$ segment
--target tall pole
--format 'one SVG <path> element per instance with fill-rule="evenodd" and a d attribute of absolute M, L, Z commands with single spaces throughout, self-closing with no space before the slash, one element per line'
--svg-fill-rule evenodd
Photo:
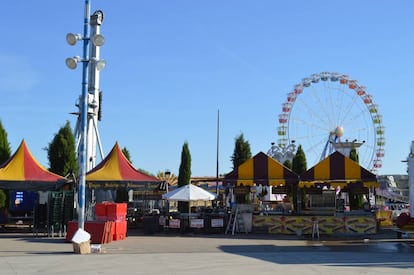
<path fill-rule="evenodd" d="M 216 156 L 216 191 L 217 197 L 219 194 L 219 184 L 218 180 L 219 176 L 219 119 L 219 110 L 218 108 L 217 117 L 217 139 Z"/>
<path fill-rule="evenodd" d="M 410 152 L 408 159 L 408 171 L 409 191 L 410 215 L 411 218 L 414 218 L 414 207 L 412 206 L 414 203 L 414 141 L 412 141 Z"/>
<path fill-rule="evenodd" d="M 89 62 L 85 62 L 89 59 L 88 53 L 89 43 L 90 5 L 89 0 L 85 0 L 84 18 L 83 49 L 83 56 L 82 85 L 81 105 L 80 120 L 80 136 L 81 136 L 79 149 L 78 152 L 79 170 L 79 174 L 78 211 L 78 228 L 84 229 L 85 215 L 85 193 L 87 160 L 87 154 L 86 150 L 87 144 L 87 130 L 88 108 L 88 68 Z"/>

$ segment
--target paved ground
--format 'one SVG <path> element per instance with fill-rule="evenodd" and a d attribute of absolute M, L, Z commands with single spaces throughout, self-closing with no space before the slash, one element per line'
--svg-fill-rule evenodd
<path fill-rule="evenodd" d="M 179 234 L 166 234 L 144 235 L 139 232 L 130 232 L 126 239 L 101 246 L 101 253 L 82 255 L 73 253 L 72 244 L 64 242 L 64 238 L 49 238 L 28 233 L 0 233 L 0 274 L 7 274 L 67 274 L 71 273 L 92 274 L 235 274 L 272 274 L 282 272 L 292 274 L 350 274 L 414 274 L 414 239 L 396 239 L 396 234 L 384 231 L 377 235 L 363 236 L 340 236 L 330 237 L 322 236 L 320 241 L 312 241 L 310 237 L 299 238 L 295 236 L 241 234 L 234 236 L 217 234 L 211 235 Z"/>

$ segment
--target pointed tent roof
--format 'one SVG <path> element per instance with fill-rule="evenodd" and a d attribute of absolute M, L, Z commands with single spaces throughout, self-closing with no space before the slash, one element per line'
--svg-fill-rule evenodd
<path fill-rule="evenodd" d="M 54 190 L 58 187 L 66 182 L 65 178 L 49 171 L 40 164 L 33 156 L 28 148 L 24 138 L 15 153 L 4 163 L 0 167 L 0 189 L 27 190 Z"/>
<path fill-rule="evenodd" d="M 105 159 L 94 168 L 86 174 L 87 187 L 93 187 L 97 186 L 104 187 L 120 187 L 120 183 L 124 184 L 121 186 L 132 187 L 137 183 L 153 183 L 155 182 L 160 183 L 162 181 L 155 177 L 146 174 L 135 169 L 125 156 L 122 151 L 117 141 L 116 143 Z"/>
<path fill-rule="evenodd" d="M 379 183 L 378 183 L 376 175 L 362 167 L 356 162 L 337 151 L 326 158 L 299 176 L 300 178 L 299 187 L 311 187 L 318 183 L 328 183 L 332 186 L 336 187 L 340 185 L 341 189 L 351 183 L 356 183 L 360 182 L 365 187 L 373 186 L 378 187 Z"/>
<path fill-rule="evenodd" d="M 298 181 L 298 175 L 282 164 L 281 163 L 262 152 L 260 152 L 252 158 L 248 160 L 241 164 L 241 165 L 225 176 L 224 181 L 227 182 L 235 183 L 238 185 L 251 186 L 255 183 L 258 184 L 276 186 L 284 185 L 287 183 L 293 183 Z"/>

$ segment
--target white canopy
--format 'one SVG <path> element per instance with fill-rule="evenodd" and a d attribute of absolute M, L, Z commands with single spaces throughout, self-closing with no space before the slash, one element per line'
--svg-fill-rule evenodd
<path fill-rule="evenodd" d="M 207 191 L 202 188 L 199 187 L 192 184 L 188 184 L 188 185 L 183 186 L 172 191 L 162 195 L 162 198 L 167 200 L 174 201 L 187 201 L 185 202 L 194 201 L 210 201 L 215 199 L 216 195 Z"/>

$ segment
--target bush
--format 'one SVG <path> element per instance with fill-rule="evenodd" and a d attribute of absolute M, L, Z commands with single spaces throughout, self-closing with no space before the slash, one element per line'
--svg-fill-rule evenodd
<path fill-rule="evenodd" d="M 4 208 L 6 205 L 6 201 L 7 197 L 5 192 L 4 191 L 0 189 L 0 208 Z"/>

